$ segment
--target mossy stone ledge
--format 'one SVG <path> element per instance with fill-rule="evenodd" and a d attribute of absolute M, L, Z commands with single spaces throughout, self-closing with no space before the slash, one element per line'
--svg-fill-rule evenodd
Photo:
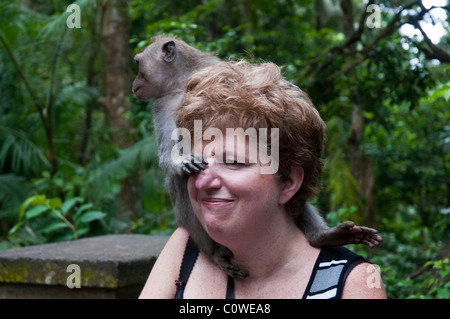
<path fill-rule="evenodd" d="M 168 239 L 168 236 L 126 235 L 106 235 L 67 242 L 39 245 L 0 251 L 0 298 L 137 298 L 150 272 L 153 265 Z"/>

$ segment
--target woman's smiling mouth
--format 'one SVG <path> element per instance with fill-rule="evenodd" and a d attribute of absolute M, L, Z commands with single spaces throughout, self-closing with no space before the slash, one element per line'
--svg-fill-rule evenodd
<path fill-rule="evenodd" d="M 202 205 L 209 208 L 226 206 L 227 205 L 233 202 L 234 202 L 234 200 L 226 198 L 212 197 L 204 197 L 206 198 L 202 198 L 201 201 Z"/>

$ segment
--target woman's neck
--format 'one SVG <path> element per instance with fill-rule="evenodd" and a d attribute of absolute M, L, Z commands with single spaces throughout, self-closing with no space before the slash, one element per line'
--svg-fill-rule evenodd
<path fill-rule="evenodd" d="M 250 274 L 249 278 L 243 279 L 247 281 L 259 280 L 261 278 L 267 278 L 278 273 L 278 272 L 291 266 L 293 263 L 297 265 L 305 256 L 310 247 L 309 243 L 301 230 L 292 222 L 285 225 L 285 227 L 272 227 L 272 229 L 262 233 L 258 236 L 251 239 L 247 239 L 239 244 L 237 247 L 229 247 L 233 253 L 232 263 L 242 269 L 247 269 Z"/>

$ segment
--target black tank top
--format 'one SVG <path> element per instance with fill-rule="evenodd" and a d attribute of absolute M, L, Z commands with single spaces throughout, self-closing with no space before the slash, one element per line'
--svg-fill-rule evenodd
<path fill-rule="evenodd" d="M 305 299 L 339 299 L 341 298 L 346 279 L 351 270 L 357 265 L 365 261 L 364 258 L 352 252 L 344 247 L 329 247 L 321 249 L 315 264 L 309 281 L 302 298 Z M 179 280 L 175 280 L 177 288 L 175 299 L 183 299 L 184 288 L 197 259 L 199 252 L 198 248 L 190 237 L 187 243 L 180 270 Z M 226 299 L 234 299 L 234 280 L 229 275 L 227 284 L 227 288 L 225 296 Z"/>

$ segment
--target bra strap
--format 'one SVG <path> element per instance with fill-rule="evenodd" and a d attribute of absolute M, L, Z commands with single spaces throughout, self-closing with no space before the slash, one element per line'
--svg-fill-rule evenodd
<path fill-rule="evenodd" d="M 185 286 L 197 259 L 199 252 L 199 250 L 197 246 L 194 242 L 191 237 L 189 237 L 184 254 L 180 270 L 179 279 L 175 281 L 177 288 L 175 299 L 183 299 L 183 295 Z"/>
<path fill-rule="evenodd" d="M 234 281 L 233 277 L 229 276 L 228 277 L 226 293 L 226 299 L 235 299 L 234 285 Z"/>

